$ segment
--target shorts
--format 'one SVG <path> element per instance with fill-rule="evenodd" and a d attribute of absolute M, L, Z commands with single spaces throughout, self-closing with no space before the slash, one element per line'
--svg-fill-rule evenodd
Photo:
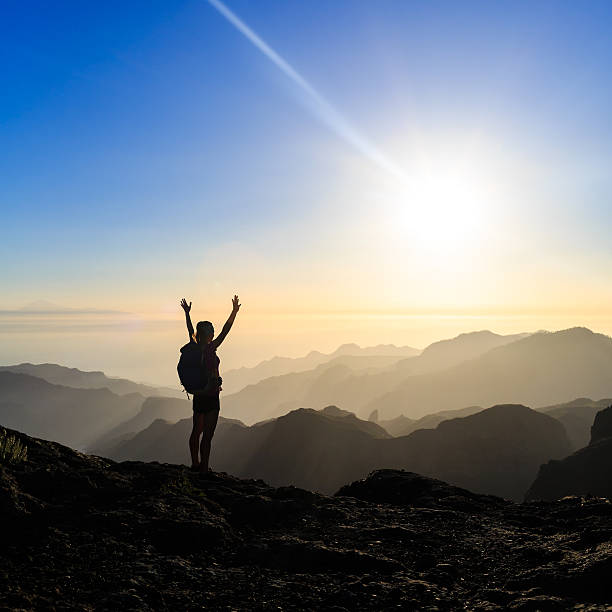
<path fill-rule="evenodd" d="M 213 395 L 195 394 L 193 397 L 193 409 L 194 413 L 203 414 L 209 412 L 213 410 L 220 410 L 220 403 L 218 395 Z"/>

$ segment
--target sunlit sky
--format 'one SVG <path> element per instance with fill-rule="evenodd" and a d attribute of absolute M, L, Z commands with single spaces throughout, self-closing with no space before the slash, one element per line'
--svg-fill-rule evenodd
<path fill-rule="evenodd" d="M 219 328 L 237 292 L 244 305 L 224 357 L 229 368 L 279 354 L 298 355 L 311 349 L 332 350 L 341 342 L 406 344 L 417 346 L 470 329 L 488 328 L 502 333 L 583 325 L 612 334 L 612 244 L 607 231 L 612 220 L 612 86 L 609 75 L 612 52 L 612 5 L 608 2 L 349 2 L 245 0 L 148 2 L 6 2 L 0 22 L 0 192 L 2 211 L 0 230 L 0 309 L 11 310 L 42 298 L 66 307 L 111 309 L 133 313 L 128 322 L 110 323 L 0 319 L 0 362 L 48 360 L 166 383 L 175 380 L 176 345 L 184 341 L 179 298 L 194 301 L 194 319 L 212 319 Z"/>

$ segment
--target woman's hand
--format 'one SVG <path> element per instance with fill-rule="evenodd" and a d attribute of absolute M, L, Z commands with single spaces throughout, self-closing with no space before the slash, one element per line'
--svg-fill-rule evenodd
<path fill-rule="evenodd" d="M 221 344 L 229 332 L 232 326 L 236 316 L 240 307 L 239 299 L 237 295 L 234 295 L 232 302 L 232 311 L 222 329 L 220 334 L 213 341 L 216 348 Z"/>
<path fill-rule="evenodd" d="M 183 298 L 180 303 L 181 307 L 183 308 L 186 313 L 189 313 L 191 308 L 191 301 L 188 305 L 187 303 L 185 299 L 186 298 Z"/>

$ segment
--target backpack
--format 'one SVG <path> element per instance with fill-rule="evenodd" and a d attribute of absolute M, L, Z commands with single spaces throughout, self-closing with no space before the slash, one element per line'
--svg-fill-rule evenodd
<path fill-rule="evenodd" d="M 208 377 L 202 362 L 202 351 L 199 345 L 194 342 L 190 342 L 179 349 L 181 354 L 177 368 L 178 375 L 181 383 L 188 395 L 205 388 L 208 383 Z"/>

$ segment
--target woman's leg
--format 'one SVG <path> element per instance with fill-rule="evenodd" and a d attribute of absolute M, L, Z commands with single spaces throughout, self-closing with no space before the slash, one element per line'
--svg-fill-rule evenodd
<path fill-rule="evenodd" d="M 202 434 L 204 427 L 204 413 L 193 412 L 193 425 L 191 434 L 189 440 L 189 446 L 192 462 L 192 466 L 199 466 L 200 462 L 198 458 L 198 453 L 200 442 L 200 437 Z"/>
<path fill-rule="evenodd" d="M 219 409 L 213 409 L 206 412 L 203 416 L 204 425 L 202 439 L 200 447 L 201 462 L 200 465 L 200 471 L 204 472 L 208 472 L 209 466 L 209 459 L 211 447 L 211 443 L 215 430 L 219 414 Z"/>

